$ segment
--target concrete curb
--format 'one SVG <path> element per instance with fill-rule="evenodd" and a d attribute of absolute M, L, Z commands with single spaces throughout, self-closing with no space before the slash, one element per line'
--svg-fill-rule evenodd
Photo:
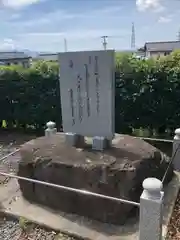
<path fill-rule="evenodd" d="M 180 188 L 180 173 L 176 172 L 174 172 L 174 176 L 172 180 L 168 185 L 165 190 L 168 189 L 168 194 L 165 194 L 163 216 L 163 229 L 162 227 L 163 236 L 162 236 L 164 240 L 167 238 L 168 229 L 168 225 L 169 225 L 174 208 L 176 201 Z"/>

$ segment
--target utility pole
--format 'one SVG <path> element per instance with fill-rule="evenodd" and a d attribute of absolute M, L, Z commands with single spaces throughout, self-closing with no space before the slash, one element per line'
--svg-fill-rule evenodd
<path fill-rule="evenodd" d="M 67 52 L 67 40 L 68 39 L 64 38 L 64 51 Z"/>
<path fill-rule="evenodd" d="M 180 41 L 180 28 L 178 32 L 177 40 Z"/>
<path fill-rule="evenodd" d="M 108 36 L 101 36 L 101 37 L 103 40 L 103 42 L 102 42 L 104 50 L 108 49 L 107 48 L 107 40 Z"/>
<path fill-rule="evenodd" d="M 136 46 L 135 39 L 135 27 L 133 22 L 132 25 L 132 29 L 131 42 L 131 49 L 134 50 L 135 50 L 135 44 Z"/>

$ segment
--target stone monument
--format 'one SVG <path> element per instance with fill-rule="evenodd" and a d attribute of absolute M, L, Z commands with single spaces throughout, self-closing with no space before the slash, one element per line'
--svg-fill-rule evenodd
<path fill-rule="evenodd" d="M 114 113 L 115 109 L 114 104 L 115 93 L 114 72 L 115 66 L 114 61 L 115 57 L 114 51 L 88 51 L 86 52 L 67 52 L 59 55 L 60 67 L 60 86 L 63 127 L 64 133 L 56 133 L 56 129 L 52 122 L 47 124 L 46 136 L 35 139 L 24 144 L 21 148 L 21 160 L 19 164 L 19 168 L 18 175 L 70 187 L 75 188 L 133 201 L 139 202 L 140 196 L 142 192 L 142 183 L 145 178 L 150 177 L 155 177 L 161 179 L 168 165 L 169 158 L 159 150 L 143 140 L 126 135 L 120 134 L 115 134 L 114 117 Z M 77 214 L 101 221 L 110 223 L 119 224 L 124 223 L 134 206 L 86 195 L 83 195 L 68 191 L 62 190 L 20 180 L 19 181 L 20 188 L 24 197 L 29 201 L 41 204 L 64 212 Z M 172 167 L 166 180 L 168 182 L 172 176 Z M 87 137 L 92 138 L 92 145 L 87 141 Z"/>
<path fill-rule="evenodd" d="M 107 51 L 98 51 L 76 52 L 66 52 L 59 55 L 60 63 L 60 87 L 62 110 L 63 129 L 66 135 L 67 142 L 73 146 L 80 146 L 84 141 L 84 137 L 92 137 L 92 148 L 96 150 L 103 150 L 110 143 L 114 136 L 115 127 L 114 124 L 114 117 L 115 107 L 114 103 L 115 95 L 115 79 L 114 75 L 115 67 L 114 61 L 115 61 L 114 50 L 109 50 Z"/>

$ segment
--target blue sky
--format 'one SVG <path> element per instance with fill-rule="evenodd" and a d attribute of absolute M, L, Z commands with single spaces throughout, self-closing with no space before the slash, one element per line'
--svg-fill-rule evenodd
<path fill-rule="evenodd" d="M 176 40 L 178 32 L 180 28 L 180 0 L 0 0 L 0 50 L 15 49 L 28 49 L 34 51 L 64 51 L 64 38 L 66 38 L 69 51 L 79 50 L 102 49 L 102 41 L 100 36 L 104 35 L 108 35 L 108 48 L 121 49 L 130 49 L 131 35 L 131 30 L 132 22 L 135 22 L 136 40 L 136 46 L 141 47 L 147 41 L 153 41 Z"/>

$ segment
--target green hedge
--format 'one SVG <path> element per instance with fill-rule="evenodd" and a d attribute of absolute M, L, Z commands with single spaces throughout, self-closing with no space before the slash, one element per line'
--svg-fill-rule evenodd
<path fill-rule="evenodd" d="M 44 124 L 51 119 L 55 121 L 60 127 L 61 123 L 61 115 L 60 100 L 59 91 L 58 70 L 58 66 L 54 66 L 53 64 L 42 63 L 38 63 L 29 69 L 25 69 L 18 67 L 2 67 L 0 70 L 0 103 L 1 107 L 0 116 L 1 125 L 3 126 L 3 120 L 5 120 L 7 128 L 26 129 L 32 129 L 41 130 L 44 128 Z"/>
<path fill-rule="evenodd" d="M 166 130 L 172 131 L 179 126 L 180 122 L 180 52 L 176 52 L 169 56 L 159 59 L 140 60 L 128 55 L 116 55 L 116 104 L 115 108 L 116 114 L 116 132 L 123 132 L 130 133 L 134 129 L 140 129 L 140 128 L 152 130 L 158 133 L 162 133 Z M 38 62 L 29 69 L 25 69 L 18 67 L 0 67 L 0 104 L 1 108 L 0 115 L 1 126 L 5 119 L 7 128 L 43 130 L 46 122 L 53 119 L 57 124 L 59 129 L 61 126 L 61 114 L 59 90 L 58 71 L 58 65 L 52 63 Z"/>

